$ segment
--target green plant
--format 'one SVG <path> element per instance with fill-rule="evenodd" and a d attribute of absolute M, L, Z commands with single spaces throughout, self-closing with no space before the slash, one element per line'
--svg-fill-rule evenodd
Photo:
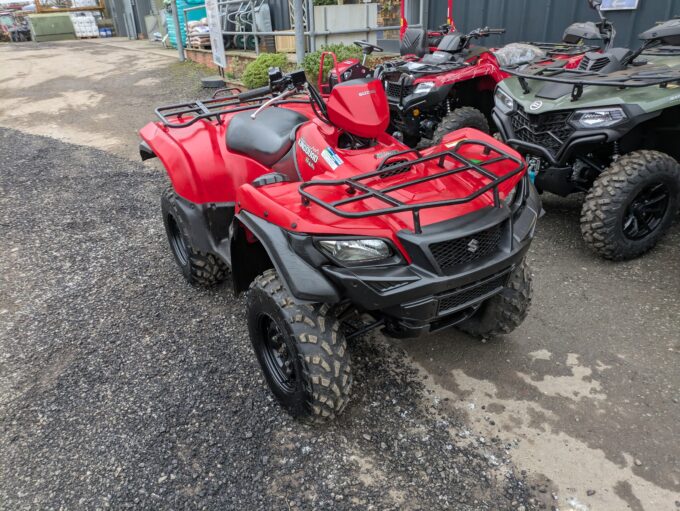
<path fill-rule="evenodd" d="M 338 4 L 337 0 L 314 0 L 313 2 L 314 6 L 337 5 Z"/>
<path fill-rule="evenodd" d="M 335 52 L 338 62 L 351 58 L 357 58 L 361 59 L 362 53 L 361 48 L 355 45 L 345 45 L 341 43 L 322 46 L 321 49 L 307 54 L 304 58 L 303 63 L 303 67 L 308 80 L 313 83 L 317 82 L 320 61 L 322 52 L 326 51 Z M 329 72 L 333 65 L 333 58 L 326 57 L 324 64 L 324 76 Z"/>
<path fill-rule="evenodd" d="M 263 86 L 268 83 L 268 71 L 270 67 L 279 67 L 283 70 L 289 69 L 289 62 L 285 54 L 277 53 L 262 53 L 255 60 L 247 65 L 241 79 L 247 88 L 251 89 Z"/>

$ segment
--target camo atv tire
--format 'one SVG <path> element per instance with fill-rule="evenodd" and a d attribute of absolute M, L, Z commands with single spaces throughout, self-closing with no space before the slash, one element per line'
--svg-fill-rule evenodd
<path fill-rule="evenodd" d="M 526 261 L 522 261 L 510 274 L 503 290 L 498 294 L 487 300 L 473 316 L 459 324 L 457 328 L 475 337 L 488 338 L 508 334 L 515 330 L 526 319 L 530 306 L 533 292 L 531 271 Z"/>
<path fill-rule="evenodd" d="M 680 198 L 680 165 L 671 157 L 658 151 L 642 150 L 627 154 L 619 159 L 600 175 L 588 193 L 582 209 L 581 226 L 583 238 L 590 248 L 603 258 L 616 261 L 635 258 L 652 249 L 669 229 L 676 215 Z"/>
<path fill-rule="evenodd" d="M 488 134 L 490 130 L 488 122 L 486 118 L 482 112 L 472 107 L 460 107 L 451 112 L 444 117 L 435 130 L 433 137 L 433 145 L 440 144 L 444 136 L 459 129 L 466 128 L 474 128 Z"/>
<path fill-rule="evenodd" d="M 351 365 L 346 341 L 340 329 L 340 323 L 326 304 L 297 304 L 274 269 L 266 271 L 254 280 L 247 294 L 247 318 L 250 337 L 255 352 L 271 390 L 279 402 L 292 416 L 305 422 L 318 424 L 331 420 L 341 413 L 348 403 L 352 384 Z"/>
<path fill-rule="evenodd" d="M 227 275 L 227 265 L 215 254 L 203 252 L 192 247 L 188 233 L 188 226 L 184 225 L 177 203 L 177 196 L 171 185 L 163 193 L 161 199 L 161 208 L 164 224 L 170 247 L 184 277 L 190 284 L 200 287 L 211 287 L 223 281 Z"/>

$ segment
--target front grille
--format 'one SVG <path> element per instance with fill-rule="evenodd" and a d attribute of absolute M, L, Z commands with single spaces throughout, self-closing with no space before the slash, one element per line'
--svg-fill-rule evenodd
<path fill-rule="evenodd" d="M 544 147 L 556 155 L 575 130 L 568 122 L 571 112 L 561 112 L 538 115 L 527 114 L 520 106 L 512 117 L 512 128 L 516 138 L 523 141 Z"/>
<path fill-rule="evenodd" d="M 485 299 L 500 291 L 506 284 L 508 277 L 508 272 L 506 271 L 495 276 L 472 284 L 453 293 L 440 298 L 438 306 L 438 315 L 440 316 L 448 314 L 472 305 L 483 299 Z"/>
<path fill-rule="evenodd" d="M 431 244 L 429 248 L 437 263 L 443 272 L 445 272 L 459 265 L 471 262 L 487 256 L 493 253 L 497 250 L 502 237 L 503 228 L 503 224 L 499 224 L 487 230 L 473 235 Z"/>
<path fill-rule="evenodd" d="M 414 86 L 412 85 L 406 85 L 402 86 L 402 82 L 385 81 L 385 87 L 387 96 L 399 98 L 399 97 L 405 97 L 409 95 L 413 92 Z M 400 95 L 403 88 L 403 96 Z"/>

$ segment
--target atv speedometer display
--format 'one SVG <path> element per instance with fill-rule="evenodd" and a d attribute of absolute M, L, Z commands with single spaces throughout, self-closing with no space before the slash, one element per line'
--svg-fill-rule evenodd
<path fill-rule="evenodd" d="M 579 128 L 601 128 L 614 126 L 626 120 L 627 117 L 624 111 L 620 108 L 608 108 L 604 109 L 584 110 L 575 112 L 572 118 L 572 124 Z"/>
<path fill-rule="evenodd" d="M 393 255 L 392 249 L 385 241 L 378 239 L 347 239 L 343 240 L 319 240 L 318 245 L 321 249 L 337 261 L 350 263 L 369 262 L 387 259 Z"/>

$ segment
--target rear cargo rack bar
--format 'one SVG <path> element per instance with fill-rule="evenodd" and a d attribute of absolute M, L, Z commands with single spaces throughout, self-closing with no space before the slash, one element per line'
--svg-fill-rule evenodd
<path fill-rule="evenodd" d="M 572 98 L 575 102 L 581 97 L 585 86 L 592 86 L 615 87 L 623 89 L 628 88 L 640 88 L 658 85 L 665 88 L 669 83 L 680 82 L 680 70 L 671 69 L 654 72 L 637 71 L 628 73 L 620 72 L 616 75 L 583 70 L 558 68 L 548 66 L 541 68 L 531 68 L 533 72 L 520 71 L 510 67 L 505 67 L 501 70 L 517 77 L 525 93 L 532 92 L 527 81 L 532 80 L 543 81 L 573 85 Z"/>
<path fill-rule="evenodd" d="M 494 207 L 502 207 L 498 189 L 499 185 L 525 170 L 523 161 L 486 142 L 475 140 L 463 140 L 456 145 L 454 149 L 424 156 L 416 149 L 411 149 L 392 154 L 384 158 L 376 170 L 344 179 L 330 180 L 313 180 L 300 184 L 299 189 L 303 205 L 309 206 L 312 202 L 341 217 L 348 218 L 363 218 L 405 212 L 412 212 L 415 234 L 423 233 L 420 218 L 420 210 L 468 203 L 490 191 L 493 193 Z M 459 198 L 413 204 L 407 204 L 387 194 L 416 185 L 469 171 L 473 171 L 491 181 L 470 195 Z M 374 178 L 385 179 L 400 172 L 409 170 L 412 166 L 437 159 L 437 165 L 444 170 L 433 174 L 416 178 L 380 189 L 361 182 Z M 328 203 L 307 190 L 313 187 L 342 187 L 349 197 Z M 364 201 L 372 198 L 385 203 L 387 207 L 358 212 L 351 212 L 339 208 L 344 205 Z M 480 163 L 476 163 L 458 153 L 462 146 L 474 145 L 483 147 L 483 154 L 492 158 Z M 512 162 L 517 166 L 511 171 L 501 176 L 484 167 L 504 161 Z M 444 163 L 449 158 L 461 166 L 445 170 Z M 417 159 L 393 161 L 410 153 L 414 153 Z"/>
<path fill-rule="evenodd" d="M 240 101 L 236 95 L 222 97 L 215 97 L 211 99 L 194 101 L 158 107 L 154 110 L 156 115 L 166 128 L 181 128 L 189 126 L 203 119 L 213 119 L 221 124 L 221 115 L 259 108 L 264 101 L 271 99 L 270 95 L 263 96 L 245 101 Z M 302 100 L 288 99 L 275 103 L 278 105 L 295 103 L 302 104 L 308 104 L 310 100 Z"/>

